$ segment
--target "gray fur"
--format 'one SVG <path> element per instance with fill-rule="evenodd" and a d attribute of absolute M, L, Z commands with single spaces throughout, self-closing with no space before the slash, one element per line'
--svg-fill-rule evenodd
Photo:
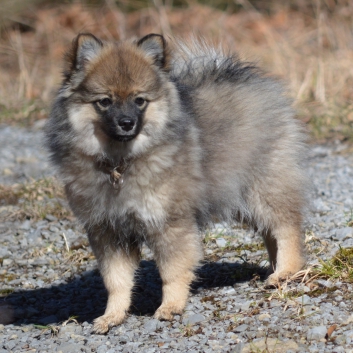
<path fill-rule="evenodd" d="M 82 104 L 81 86 L 70 91 L 70 80 L 66 80 L 54 103 L 47 129 L 47 138 L 53 162 L 65 184 L 70 205 L 86 228 L 110 296 L 105 315 L 97 319 L 95 327 L 96 332 L 105 332 L 110 326 L 121 322 L 128 307 L 132 272 L 138 262 L 138 249 L 143 241 L 154 251 L 164 285 L 163 303 L 156 313 L 157 318 L 170 319 L 172 313 L 181 311 L 185 304 L 188 287 L 193 277 L 192 273 L 202 255 L 196 229 L 206 226 L 212 219 L 228 222 L 245 221 L 262 233 L 268 250 L 273 272 L 272 279 L 276 280 L 300 269 L 305 263 L 302 230 L 303 214 L 306 210 L 308 181 L 301 166 L 306 153 L 305 135 L 281 84 L 265 75 L 253 65 L 240 62 L 236 57 L 197 43 L 177 46 L 168 66 L 164 39 L 153 35 L 138 43 L 103 44 L 106 57 L 96 59 L 101 61 L 89 70 L 94 73 L 100 70 L 109 77 L 108 64 L 116 60 L 116 65 L 117 85 L 127 76 L 135 85 L 139 79 L 124 66 L 124 73 L 119 72 L 119 65 L 126 65 L 125 56 L 131 57 L 131 67 L 154 66 L 147 77 L 141 77 L 141 85 L 149 83 L 152 91 L 144 93 L 149 103 L 143 114 L 144 124 L 139 135 L 131 141 L 121 142 L 107 138 L 99 129 L 100 113 L 91 101 Z M 120 189 L 114 189 L 109 181 L 109 176 L 98 167 L 99 161 L 106 160 L 113 165 L 118 165 L 121 158 L 128 158 L 132 162 L 123 176 L 124 181 Z M 149 58 L 155 52 L 164 69 L 157 69 Z M 89 76 L 81 85 L 92 80 L 91 87 L 97 82 L 103 83 L 105 78 Z M 127 272 L 123 280 L 114 279 L 114 272 L 123 269 Z M 113 300 L 116 291 L 122 294 L 124 306 Z M 80 46 L 84 49 L 89 47 L 90 42 Z M 82 86 L 82 92 L 88 88 Z"/>

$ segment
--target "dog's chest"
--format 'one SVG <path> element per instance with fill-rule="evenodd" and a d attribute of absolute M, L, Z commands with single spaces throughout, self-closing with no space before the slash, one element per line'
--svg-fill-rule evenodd
<path fill-rule="evenodd" d="M 109 209 L 110 217 L 118 217 L 123 219 L 128 215 L 133 215 L 148 225 L 161 227 L 166 217 L 166 211 L 169 201 L 170 188 L 166 178 L 167 174 L 164 161 L 155 157 L 150 160 L 140 161 L 131 165 L 126 172 L 122 174 L 114 187 L 111 178 L 107 180 L 105 185 L 107 197 L 112 198 L 109 203 L 113 206 Z"/>

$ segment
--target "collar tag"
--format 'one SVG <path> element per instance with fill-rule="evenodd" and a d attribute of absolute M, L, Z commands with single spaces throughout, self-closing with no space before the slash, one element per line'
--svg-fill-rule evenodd
<path fill-rule="evenodd" d="M 119 167 L 115 167 L 110 173 L 110 183 L 113 185 L 114 189 L 119 189 L 120 187 L 123 183 L 123 179 L 122 174 L 117 171 L 117 168 Z"/>
<path fill-rule="evenodd" d="M 109 175 L 109 181 L 112 185 L 114 189 L 120 189 L 124 181 L 124 173 L 128 170 L 134 160 L 131 158 L 121 158 L 119 163 L 118 165 L 114 167 L 110 160 L 106 159 L 100 161 L 96 163 L 96 168 L 104 173 Z"/>

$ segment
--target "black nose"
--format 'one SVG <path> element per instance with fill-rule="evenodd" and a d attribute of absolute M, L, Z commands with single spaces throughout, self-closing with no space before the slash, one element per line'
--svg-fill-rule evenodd
<path fill-rule="evenodd" d="M 118 125 L 125 131 L 129 131 L 133 129 L 135 125 L 135 121 L 133 119 L 129 118 L 123 118 L 119 120 Z"/>

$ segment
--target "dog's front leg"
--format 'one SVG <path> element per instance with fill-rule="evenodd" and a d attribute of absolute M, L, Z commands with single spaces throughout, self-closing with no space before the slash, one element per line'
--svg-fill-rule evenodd
<path fill-rule="evenodd" d="M 124 319 L 131 303 L 131 293 L 134 282 L 134 273 L 138 265 L 140 252 L 138 248 L 126 249 L 114 245 L 113 239 L 106 234 L 101 236 L 93 235 L 89 236 L 91 246 L 99 264 L 100 271 L 104 281 L 105 286 L 108 292 L 108 303 L 104 315 L 94 320 L 93 332 L 101 334 L 106 333 L 110 327 L 120 324 Z"/>
<path fill-rule="evenodd" d="M 186 304 L 190 285 L 195 276 L 194 271 L 202 257 L 202 250 L 198 234 L 197 228 L 191 220 L 184 219 L 175 224 L 169 226 L 164 234 L 156 237 L 151 245 L 154 251 L 157 264 L 159 269 L 163 284 L 163 297 L 162 304 L 155 313 L 154 317 L 158 319 L 169 320 L 173 319 L 173 314 L 181 314 Z"/>

